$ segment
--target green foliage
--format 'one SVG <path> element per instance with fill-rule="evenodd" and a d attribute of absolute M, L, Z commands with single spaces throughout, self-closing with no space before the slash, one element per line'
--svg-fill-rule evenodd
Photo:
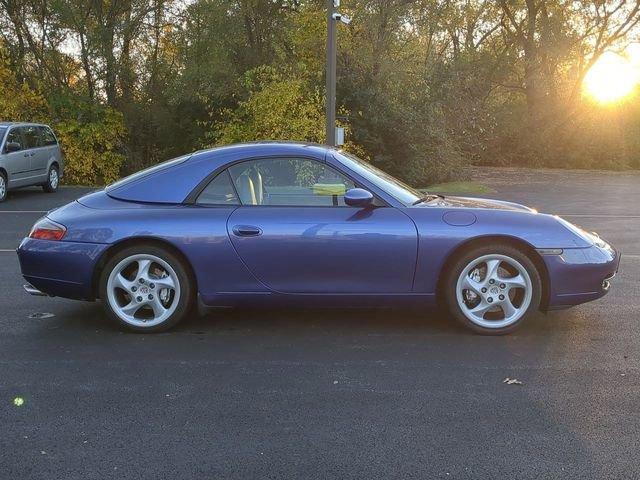
<path fill-rule="evenodd" d="M 324 80 L 326 20 L 325 0 L 195 0 L 190 2 L 145 0 L 87 2 L 76 0 L 49 2 L 22 0 L 18 2 L 0 2 L 0 27 L 5 49 L 0 61 L 0 114 L 6 119 L 37 120 L 52 124 L 62 136 L 70 163 L 69 182 L 99 183 L 206 145 L 265 139 L 324 142 Z M 571 2 L 555 0 L 524 1 L 462 0 L 377 1 L 343 0 L 340 10 L 354 19 L 349 27 L 338 23 L 337 99 L 340 123 L 347 128 L 347 149 L 416 186 L 465 178 L 468 164 L 547 166 L 575 168 L 640 168 L 640 98 L 634 97 L 616 106 L 594 105 L 582 97 L 580 87 L 586 71 L 607 50 L 620 51 L 637 36 L 640 14 L 633 2 L 590 0 Z"/>
<path fill-rule="evenodd" d="M 42 94 L 23 83 L 18 82 L 15 75 L 8 65 L 7 57 L 0 51 L 0 118 L 11 121 L 43 122 L 51 125 L 58 137 L 64 151 L 66 161 L 65 182 L 75 184 L 97 184 L 108 183 L 118 178 L 126 157 L 122 154 L 122 141 L 126 134 L 122 114 L 112 109 L 75 102 L 70 98 L 54 97 L 49 104 Z"/>
<path fill-rule="evenodd" d="M 33 90 L 25 83 L 18 82 L 14 73 L 10 68 L 9 60 L 5 52 L 0 47 L 0 119 L 8 121 L 35 121 L 47 117 L 48 109 L 47 104 L 43 96 L 39 93 Z"/>
<path fill-rule="evenodd" d="M 95 185 L 111 183 L 119 177 L 121 168 L 126 158 L 121 152 L 123 139 L 126 133 L 122 116 L 119 112 L 109 108 L 104 108 L 96 116 L 94 120 L 87 122 L 80 122 L 74 119 L 67 120 L 56 123 L 54 127 L 64 151 L 67 164 L 65 174 L 67 182 L 73 184 Z"/>
<path fill-rule="evenodd" d="M 260 67 L 247 73 L 244 84 L 249 94 L 247 99 L 240 102 L 236 110 L 226 112 L 225 118 L 216 124 L 216 142 L 222 144 L 258 140 L 294 140 L 320 143 L 324 141 L 324 102 L 322 94 L 318 88 L 311 87 L 306 80 L 279 73 L 268 67 Z"/>

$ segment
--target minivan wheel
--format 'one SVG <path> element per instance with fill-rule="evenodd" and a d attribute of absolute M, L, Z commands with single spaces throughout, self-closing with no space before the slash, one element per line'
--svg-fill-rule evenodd
<path fill-rule="evenodd" d="M 54 164 L 49 169 L 47 178 L 47 182 L 43 186 L 43 190 L 48 193 L 53 193 L 57 191 L 59 184 L 59 173 L 58 169 Z"/>
<path fill-rule="evenodd" d="M 0 172 L 0 202 L 2 202 L 6 200 L 8 191 L 7 180 L 6 175 L 2 172 Z"/>
<path fill-rule="evenodd" d="M 179 258 L 160 247 L 139 245 L 124 249 L 108 260 L 101 274 L 99 285 L 99 294 L 108 317 L 127 329 L 136 332 L 157 332 L 164 331 L 174 326 L 186 317 L 194 301 L 194 287 L 187 269 Z"/>
<path fill-rule="evenodd" d="M 524 253 L 518 249 L 508 245 L 494 245 L 475 248 L 464 253 L 454 260 L 446 275 L 443 294 L 448 309 L 459 322 L 478 333 L 488 335 L 501 335 L 509 333 L 516 329 L 534 312 L 538 310 L 541 301 L 542 287 L 540 275 L 531 259 Z"/>

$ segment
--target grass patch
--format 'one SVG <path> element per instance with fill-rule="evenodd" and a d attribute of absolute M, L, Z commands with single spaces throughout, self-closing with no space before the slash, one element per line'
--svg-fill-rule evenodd
<path fill-rule="evenodd" d="M 472 181 L 456 181 L 454 182 L 450 182 L 432 185 L 420 190 L 432 193 L 455 194 L 459 193 L 470 194 L 484 194 L 495 193 L 495 191 L 483 184 Z"/>

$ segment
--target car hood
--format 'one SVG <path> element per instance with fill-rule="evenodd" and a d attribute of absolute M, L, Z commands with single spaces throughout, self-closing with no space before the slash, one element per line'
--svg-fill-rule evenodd
<path fill-rule="evenodd" d="M 537 210 L 519 204 L 505 201 L 491 199 L 451 196 L 447 196 L 445 197 L 439 197 L 429 202 L 424 203 L 419 205 L 427 207 L 462 208 L 484 209 L 488 209 L 537 213 Z"/>

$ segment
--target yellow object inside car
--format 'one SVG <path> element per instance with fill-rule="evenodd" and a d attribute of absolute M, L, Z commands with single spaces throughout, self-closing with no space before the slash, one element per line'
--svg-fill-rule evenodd
<path fill-rule="evenodd" d="M 312 186 L 314 195 L 325 196 L 334 196 L 332 195 L 343 196 L 346 192 L 346 188 L 344 184 L 325 184 L 317 183 Z"/>

